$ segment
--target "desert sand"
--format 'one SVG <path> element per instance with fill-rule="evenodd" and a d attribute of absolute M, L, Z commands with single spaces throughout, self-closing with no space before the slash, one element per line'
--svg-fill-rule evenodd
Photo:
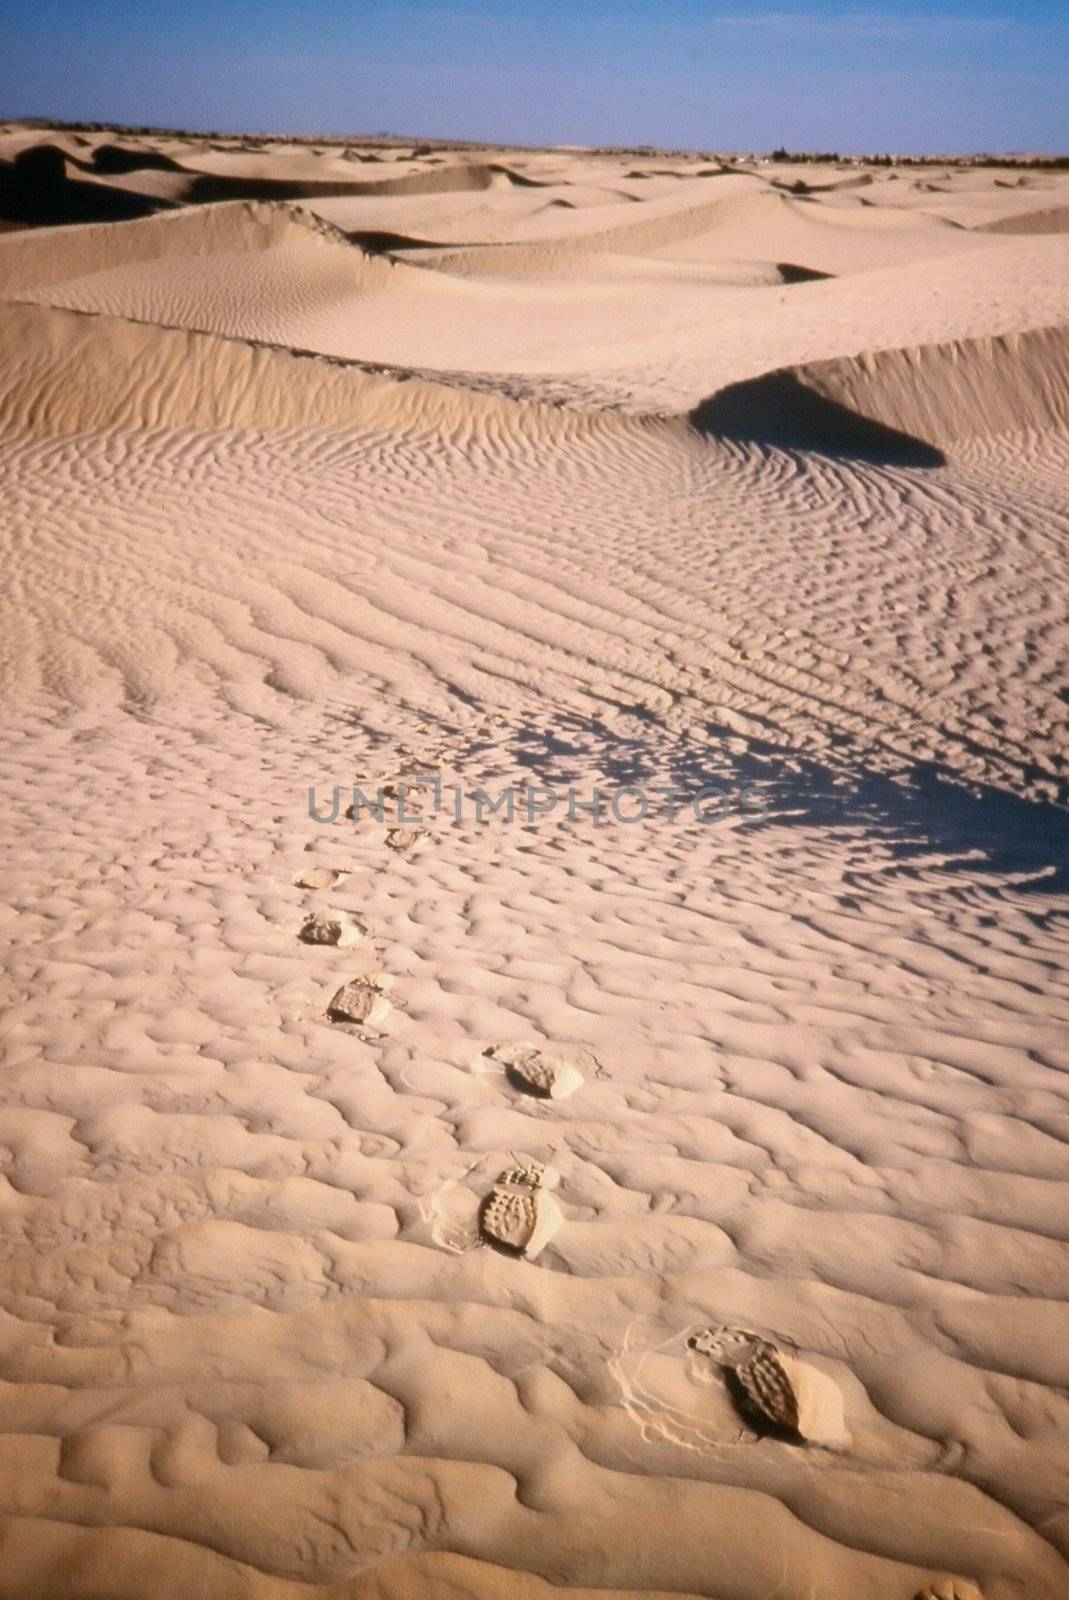
<path fill-rule="evenodd" d="M 726 158 L 134 136 L 0 126 L 0 645 L 3 997 L 0 1133 L 0 1600 L 1062 1600 L 1069 1591 L 1069 1342 L 1066 1184 L 1069 348 L 1069 174 L 1035 168 L 788 166 Z M 475 807 L 475 792 L 519 795 L 514 815 Z M 728 801 L 710 821 L 694 797 L 713 785 Z M 386 790 L 381 821 L 352 798 Z"/>

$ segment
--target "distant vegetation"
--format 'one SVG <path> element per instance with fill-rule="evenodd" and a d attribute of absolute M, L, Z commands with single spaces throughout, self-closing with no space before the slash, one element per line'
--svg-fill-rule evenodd
<path fill-rule="evenodd" d="M 411 147 L 420 143 L 425 150 L 470 149 L 498 149 L 502 146 L 482 141 L 439 139 L 417 140 L 385 132 L 310 135 L 259 131 L 236 133 L 201 129 L 195 130 L 149 125 L 116 124 L 93 121 L 65 121 L 47 118 L 8 118 L 5 123 L 30 129 L 51 130 L 78 133 L 108 134 L 124 138 L 159 138 L 222 142 L 234 144 L 271 142 L 304 145 L 359 145 L 367 147 Z"/>
<path fill-rule="evenodd" d="M 882 167 L 900 166 L 911 167 L 946 166 L 1001 167 L 1053 170 L 1069 170 L 1069 156 L 1056 156 L 1000 155 L 985 153 L 966 155 L 893 155 L 888 153 L 857 156 L 843 156 L 836 152 L 793 152 L 781 147 L 771 152 L 770 159 L 776 163 L 809 164 L 834 164 L 846 162 L 851 164 Z"/>
<path fill-rule="evenodd" d="M 271 141 L 307 145 L 362 145 L 366 147 L 420 146 L 417 154 L 446 150 L 501 149 L 501 143 L 459 139 L 416 139 L 386 132 L 320 135 L 255 132 L 237 134 L 208 130 L 189 130 L 146 125 L 132 125 L 85 121 L 64 121 L 42 118 L 19 118 L 7 120 L 24 128 L 104 134 L 122 137 L 183 138 L 234 143 Z M 974 154 L 893 155 L 889 153 L 862 155 L 844 155 L 835 151 L 790 151 L 781 146 L 770 153 L 772 162 L 796 164 L 844 164 L 883 167 L 914 167 L 951 166 L 1016 168 L 1034 170 L 1069 170 L 1069 156 Z M 646 145 L 633 147 L 609 146 L 588 147 L 596 154 L 616 154 L 636 157 L 713 160 L 731 153 L 660 148 Z M 736 156 L 732 159 L 756 159 L 753 155 Z"/>

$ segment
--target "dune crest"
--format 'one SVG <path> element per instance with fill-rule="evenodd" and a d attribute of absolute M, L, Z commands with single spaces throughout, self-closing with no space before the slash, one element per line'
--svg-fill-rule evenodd
<path fill-rule="evenodd" d="M 877 351 L 857 357 L 784 369 L 721 391 L 693 413 L 695 426 L 741 438 L 797 448 L 902 460 L 918 465 L 940 465 L 943 452 L 967 440 L 1030 430 L 1064 430 L 1069 424 L 1069 327 L 1062 326 L 1019 334 L 896 351 Z"/>

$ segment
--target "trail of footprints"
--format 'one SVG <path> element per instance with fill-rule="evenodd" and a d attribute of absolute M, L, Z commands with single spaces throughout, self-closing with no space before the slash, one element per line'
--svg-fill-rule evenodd
<path fill-rule="evenodd" d="M 470 1243 L 483 1242 L 529 1260 L 535 1259 L 562 1225 L 564 1216 L 549 1191 L 559 1185 L 560 1175 L 531 1156 L 520 1156 L 512 1167 L 503 1171 L 479 1206 L 478 1237 Z M 489 1046 L 484 1055 L 503 1068 L 506 1080 L 519 1091 L 543 1099 L 562 1100 L 582 1086 L 583 1076 L 573 1062 L 529 1042 Z M 329 1021 L 375 1031 L 386 1021 L 393 1007 L 385 991 L 392 982 L 386 975 L 367 973 L 346 981 L 334 994 L 326 1008 Z M 297 934 L 305 944 L 338 947 L 355 946 L 370 935 L 367 926 L 345 912 L 328 909 L 308 912 Z M 383 838 L 387 849 L 412 855 L 431 839 L 428 830 L 415 824 L 388 828 Z M 329 892 L 343 880 L 345 874 L 330 867 L 303 868 L 294 881 L 297 888 Z M 391 778 L 368 786 L 390 802 L 397 802 L 403 794 L 403 778 Z M 345 811 L 346 820 L 355 820 L 352 804 Z M 397 753 L 410 758 L 414 752 L 402 746 Z M 433 758 L 426 756 L 420 764 L 426 769 Z"/>
<path fill-rule="evenodd" d="M 758 1332 L 725 1325 L 699 1329 L 687 1336 L 687 1350 L 721 1379 L 741 1418 L 762 1437 L 841 1450 L 850 1445 L 841 1391 L 832 1378 Z M 519 1155 L 499 1173 L 481 1200 L 468 1189 L 475 1229 L 448 1225 L 434 1236 L 443 1247 L 459 1253 L 482 1243 L 529 1262 L 536 1260 L 565 1222 L 554 1192 L 562 1183 L 559 1171 L 530 1155 Z M 585 1078 L 573 1061 L 527 1041 L 488 1046 L 483 1055 L 504 1069 L 505 1080 L 519 1092 L 542 1099 L 560 1101 L 580 1090 Z M 366 973 L 342 983 L 326 1006 L 329 1021 L 369 1030 L 379 1029 L 393 1009 L 385 991 L 393 984 L 388 974 Z M 308 912 L 297 934 L 302 943 L 345 948 L 370 937 L 368 927 L 348 913 L 329 909 Z M 984 1600 L 980 1589 L 968 1579 L 939 1577 L 916 1593 L 912 1600 Z M 397 853 L 414 853 L 431 839 L 427 829 L 413 825 L 387 829 L 384 845 Z M 329 867 L 304 868 L 293 881 L 300 889 L 321 892 L 337 887 L 347 874 Z M 397 801 L 403 779 L 381 784 L 384 799 Z M 374 1042 L 376 1033 L 359 1035 Z"/>

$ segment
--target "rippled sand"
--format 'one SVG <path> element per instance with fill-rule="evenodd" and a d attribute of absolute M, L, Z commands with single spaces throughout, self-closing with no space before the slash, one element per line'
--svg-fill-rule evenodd
<path fill-rule="evenodd" d="M 0 128 L 0 206 L 37 225 L 0 233 L 0 748 L 3 1065 L 0 1071 L 0 1600 L 914 1600 L 1058 1600 L 1067 1593 L 1066 888 L 1069 178 L 1036 170 L 802 168 L 606 154 L 122 140 Z M 702 1329 L 747 1329 L 810 1386 L 797 1431 L 756 1415 Z M 353 795 L 422 774 L 412 848 L 392 816 L 344 818 Z M 496 1182 L 517 1242 L 499 1249 L 486 1223 Z M 363 979 L 366 1021 L 345 1021 L 335 997 Z M 726 798 L 713 822 L 693 798 L 714 786 Z"/>

